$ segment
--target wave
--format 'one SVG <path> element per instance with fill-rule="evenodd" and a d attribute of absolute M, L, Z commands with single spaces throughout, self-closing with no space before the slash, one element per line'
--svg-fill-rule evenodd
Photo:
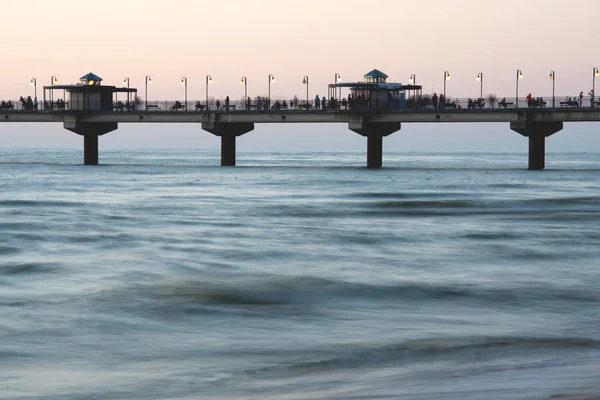
<path fill-rule="evenodd" d="M 426 194 L 416 193 L 410 196 L 402 193 L 380 193 L 359 195 L 354 193 L 347 195 L 334 196 L 338 200 L 320 203 L 318 207 L 305 204 L 285 204 L 274 207 L 270 205 L 263 207 L 267 215 L 300 218 L 331 218 L 352 216 L 357 217 L 408 217 L 483 215 L 514 217 L 520 218 L 581 220 L 598 219 L 600 215 L 600 197 L 589 196 L 587 197 L 539 198 L 515 200 L 511 199 L 480 199 L 448 198 L 445 193 Z"/>
<path fill-rule="evenodd" d="M 0 207 L 36 207 L 69 207 L 78 206 L 81 204 L 79 203 L 64 201 L 51 201 L 29 200 L 0 200 Z"/>
<path fill-rule="evenodd" d="M 21 250 L 17 247 L 8 246 L 4 245 L 0 245 L 0 255 L 7 255 L 19 253 Z"/>
<path fill-rule="evenodd" d="M 338 354 L 331 357 L 246 371 L 251 374 L 277 373 L 308 374 L 392 364 L 437 361 L 445 357 L 451 357 L 455 363 L 460 357 L 469 358 L 480 358 L 499 352 L 506 356 L 510 351 L 518 352 L 519 357 L 523 357 L 522 351 L 531 351 L 542 350 L 546 352 L 554 350 L 600 349 L 600 341 L 586 338 L 570 337 L 530 337 L 508 336 L 475 336 L 469 337 L 418 339 L 386 344 L 355 344 L 347 345 L 333 351 Z"/>
<path fill-rule="evenodd" d="M 367 301 L 374 304 L 385 302 L 393 306 L 413 301 L 421 302 L 428 301 L 450 303 L 486 303 L 492 306 L 509 304 L 513 305 L 526 304 L 532 306 L 539 302 L 600 302 L 600 293 L 578 287 L 564 287 L 540 284 L 509 287 L 497 287 L 469 284 L 444 285 L 415 282 L 402 282 L 390 285 L 383 285 L 349 282 L 304 276 L 298 277 L 267 276 L 235 276 L 202 280 L 161 281 L 112 289 L 94 294 L 96 300 L 122 303 L 126 302 L 130 305 L 151 302 L 152 306 L 173 305 L 180 307 L 182 312 L 191 312 L 184 307 L 207 306 L 219 306 L 227 308 L 251 308 L 256 309 L 278 307 L 299 307 L 314 310 L 323 304 L 338 304 L 350 301 Z"/>
<path fill-rule="evenodd" d="M 53 272 L 58 268 L 57 264 L 53 264 L 45 263 L 47 264 L 31 263 L 21 263 L 19 264 L 0 264 L 0 275 L 10 275 L 31 274 L 35 274 Z"/>

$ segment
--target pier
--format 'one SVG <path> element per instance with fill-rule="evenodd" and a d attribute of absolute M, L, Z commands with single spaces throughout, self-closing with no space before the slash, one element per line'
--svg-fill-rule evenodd
<path fill-rule="evenodd" d="M 134 103 L 138 89 L 101 85 L 101 78 L 91 73 L 81 77 L 79 85 L 45 86 L 43 100 L 37 108 L 15 102 L 12 108 L 0 107 L 0 122 L 47 122 L 62 123 L 64 128 L 83 137 L 83 160 L 85 165 L 97 165 L 99 157 L 98 137 L 118 129 L 119 123 L 198 123 L 203 130 L 221 138 L 221 166 L 236 166 L 236 138 L 253 130 L 256 124 L 335 123 L 346 124 L 350 130 L 366 138 L 367 156 L 366 167 L 379 169 L 383 163 L 383 138 L 400 130 L 403 123 L 508 123 L 507 127 L 528 139 L 529 145 L 528 169 L 538 170 L 545 169 L 545 139 L 563 129 L 564 122 L 581 122 L 600 121 L 600 105 L 593 96 L 566 102 L 553 97 L 533 104 L 528 98 L 477 99 L 477 105 L 470 99 L 445 99 L 443 104 L 432 104 L 430 99 L 422 95 L 420 86 L 395 84 L 386 82 L 387 75 L 373 69 L 362 82 L 336 83 L 329 85 L 329 97 L 323 105 L 309 99 L 301 100 L 294 99 L 280 100 L 264 99 L 262 104 L 253 100 L 223 101 L 187 102 L 174 101 Z M 58 90 L 70 97 L 61 103 L 54 100 L 53 92 Z M 350 96 L 342 99 L 341 88 L 348 88 Z M 119 94 L 127 100 L 118 101 Z"/>

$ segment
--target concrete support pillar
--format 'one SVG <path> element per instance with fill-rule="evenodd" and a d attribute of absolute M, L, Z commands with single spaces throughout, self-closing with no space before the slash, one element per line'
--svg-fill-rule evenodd
<path fill-rule="evenodd" d="M 236 166 L 236 136 L 229 135 L 227 136 L 221 136 L 221 166 Z"/>
<path fill-rule="evenodd" d="M 98 165 L 98 134 L 83 134 L 84 142 L 84 165 Z"/>
<path fill-rule="evenodd" d="M 382 164 L 383 140 L 383 136 L 375 135 L 367 136 L 367 168 L 381 168 Z"/>
<path fill-rule="evenodd" d="M 75 120 L 64 121 L 64 128 L 80 135 L 84 137 L 84 165 L 97 165 L 99 156 L 98 137 L 115 130 L 119 127 L 117 123 L 105 123 L 107 122 L 97 123 L 79 122 Z"/>
<path fill-rule="evenodd" d="M 236 166 L 236 137 L 251 131 L 255 128 L 253 123 L 238 123 L 214 121 L 202 122 L 202 129 L 207 131 L 217 136 L 221 137 L 221 166 Z"/>
<path fill-rule="evenodd" d="M 529 141 L 528 168 L 528 169 L 533 170 L 543 170 L 545 167 L 545 144 L 546 136 L 529 136 Z"/>
<path fill-rule="evenodd" d="M 381 168 L 382 164 L 383 141 L 383 137 L 387 136 L 401 129 L 401 124 L 398 122 L 372 122 L 354 121 L 349 123 L 349 129 L 363 136 L 367 137 L 367 168 Z"/>
<path fill-rule="evenodd" d="M 563 122 L 511 122 L 510 128 L 529 139 L 528 169 L 533 170 L 543 170 L 545 167 L 545 141 L 547 137 L 563 129 Z"/>

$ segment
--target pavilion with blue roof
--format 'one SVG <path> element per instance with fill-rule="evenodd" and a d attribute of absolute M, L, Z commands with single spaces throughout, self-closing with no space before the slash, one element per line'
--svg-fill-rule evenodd
<path fill-rule="evenodd" d="M 135 103 L 129 99 L 135 99 L 138 89 L 103 85 L 102 84 L 103 79 L 94 73 L 90 72 L 80 78 L 78 84 L 64 85 L 58 85 L 53 83 L 51 86 L 44 86 L 44 109 L 56 109 L 80 111 L 103 110 L 112 112 L 115 107 L 115 103 L 121 104 L 122 109 L 127 108 L 128 109 L 135 108 Z M 117 102 L 118 93 L 126 93 L 126 103 L 121 102 Z M 62 99 L 54 95 L 55 90 L 63 91 Z"/>
<path fill-rule="evenodd" d="M 415 85 L 404 85 L 400 83 L 393 83 L 387 82 L 388 75 L 377 69 L 376 68 L 364 75 L 362 82 L 345 82 L 330 84 L 328 85 L 329 97 L 337 98 L 336 94 L 338 89 L 345 88 L 349 89 L 349 95 L 354 99 L 359 99 L 360 106 L 350 108 L 387 109 L 402 109 L 406 108 L 407 91 L 410 96 L 421 91 L 421 86 Z"/>

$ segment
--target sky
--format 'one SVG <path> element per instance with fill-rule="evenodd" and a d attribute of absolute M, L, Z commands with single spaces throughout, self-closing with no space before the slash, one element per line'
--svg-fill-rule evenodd
<path fill-rule="evenodd" d="M 424 1 L 374 0 L 366 1 L 348 0 L 230 0 L 226 1 L 180 0 L 173 2 L 150 0 L 52 0 L 30 0 L 26 2 L 2 0 L 0 11 L 0 39 L 2 59 L 0 63 L 0 99 L 14 99 L 34 93 L 29 81 L 34 77 L 38 80 L 38 94 L 53 74 L 63 84 L 76 83 L 81 76 L 91 71 L 102 77 L 105 84 L 121 86 L 125 76 L 144 95 L 144 76 L 152 76 L 148 100 L 183 100 L 182 76 L 188 78 L 188 100 L 205 99 L 205 75 L 212 75 L 209 97 L 240 99 L 245 91 L 240 79 L 247 76 L 249 97 L 266 96 L 269 73 L 277 79 L 271 86 L 271 98 L 305 97 L 304 75 L 309 76 L 310 97 L 327 94 L 327 86 L 338 72 L 344 81 L 359 81 L 366 72 L 376 68 L 389 75 L 388 81 L 406 83 L 413 73 L 425 93 L 442 92 L 444 71 L 452 75 L 446 90 L 448 97 L 478 97 L 479 83 L 474 79 L 479 72 L 484 73 L 484 95 L 514 96 L 516 69 L 524 71 L 519 93 L 551 98 L 552 82 L 547 78 L 551 70 L 556 72 L 556 97 L 573 96 L 590 91 L 592 84 L 592 68 L 600 66 L 600 0 L 482 0 Z M 510 130 L 507 124 L 470 125 L 460 124 L 404 124 L 401 131 L 385 139 L 386 150 L 526 150 L 526 140 Z M 255 130 L 239 139 L 238 150 L 356 150 L 365 149 L 365 139 L 349 131 L 345 125 L 256 125 Z M 194 125 L 123 125 L 101 139 L 101 148 L 219 148 L 219 140 Z M 81 138 L 56 124 L 4 124 L 0 124 L 0 147 L 81 147 Z M 548 150 L 588 150 L 600 147 L 597 124 L 572 123 L 548 140 Z"/>

